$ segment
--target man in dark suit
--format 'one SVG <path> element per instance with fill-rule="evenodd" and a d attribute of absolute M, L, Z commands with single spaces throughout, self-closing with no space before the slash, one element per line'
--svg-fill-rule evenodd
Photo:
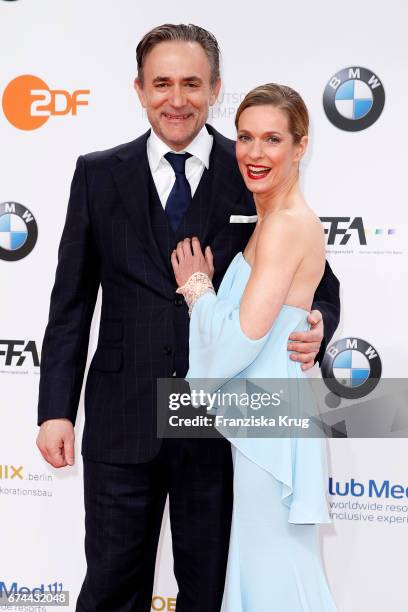
<path fill-rule="evenodd" d="M 97 349 L 91 363 L 85 389 L 85 426 L 82 444 L 84 479 L 87 572 L 77 603 L 77 612 L 145 612 L 150 610 L 157 545 L 165 502 L 168 494 L 175 572 L 179 588 L 177 612 L 217 612 L 221 605 L 227 557 L 232 503 L 232 471 L 230 447 L 226 440 L 158 440 L 156 426 L 156 378 L 187 375 L 189 319 L 184 299 L 178 294 L 169 256 L 179 240 L 196 235 L 202 246 L 211 245 L 215 267 L 214 285 L 217 289 L 232 258 L 247 245 L 254 223 L 229 223 L 232 214 L 247 218 L 255 213 L 255 206 L 236 166 L 234 144 L 205 123 L 210 105 L 215 103 L 220 87 L 218 45 L 212 34 L 196 26 L 164 25 L 147 33 L 137 47 L 138 76 L 134 84 L 153 128 L 134 141 L 103 152 L 79 157 L 74 175 L 43 346 L 38 414 L 38 445 L 45 459 L 55 467 L 74 464 L 74 427 L 87 355 L 89 332 L 98 290 L 102 286 L 102 309 Z M 294 338 L 300 340 L 292 357 L 302 362 L 305 369 L 321 358 L 339 320 L 339 284 L 327 263 L 310 318 L 311 330 Z"/>

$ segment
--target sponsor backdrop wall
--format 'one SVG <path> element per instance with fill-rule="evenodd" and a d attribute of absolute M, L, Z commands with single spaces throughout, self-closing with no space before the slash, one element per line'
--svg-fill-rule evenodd
<path fill-rule="evenodd" d="M 78 155 L 132 140 L 148 127 L 132 86 L 135 70 L 135 46 L 142 35 L 153 26 L 165 22 L 195 22 L 215 32 L 223 51 L 223 88 L 218 104 L 211 109 L 209 121 L 227 136 L 234 137 L 233 116 L 242 95 L 255 85 L 272 81 L 290 85 L 301 92 L 311 112 L 311 145 L 302 170 L 305 195 L 326 226 L 328 260 L 341 280 L 342 318 L 326 361 L 341 386 L 354 390 L 355 397 L 365 397 L 372 372 L 385 378 L 407 377 L 406 312 L 407 226 L 406 169 L 407 123 L 406 118 L 407 80 L 406 6 L 402 3 L 341 2 L 331 14 L 323 0 L 310 3 L 238 2 L 173 3 L 95 0 L 0 0 L 0 136 L 0 279 L 0 518 L 1 522 L 0 589 L 48 587 L 70 591 L 72 611 L 85 573 L 81 455 L 78 448 L 84 421 L 82 401 L 76 426 L 77 450 L 75 467 L 56 471 L 45 463 L 36 447 L 36 406 L 41 345 L 71 178 Z M 341 612 L 403 611 L 406 605 L 405 552 L 408 546 L 407 443 L 396 430 L 389 439 L 338 439 L 329 441 L 330 477 L 327 489 L 334 523 L 321 530 L 322 553 L 330 585 Z M 152 610 L 174 610 L 177 590 L 173 575 L 169 527 L 166 513 L 160 542 Z M 100 310 L 96 308 L 88 359 L 95 350 Z M 263 609 L 271 610 L 274 593 Z"/>

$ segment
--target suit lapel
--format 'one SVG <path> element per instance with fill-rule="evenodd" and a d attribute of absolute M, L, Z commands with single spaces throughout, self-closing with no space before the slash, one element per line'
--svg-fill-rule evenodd
<path fill-rule="evenodd" d="M 149 170 L 147 154 L 147 140 L 150 134 L 150 130 L 124 147 L 116 153 L 118 163 L 112 168 L 113 177 L 131 225 L 144 249 L 159 270 L 168 276 L 169 270 L 163 261 L 154 238 L 151 223 L 149 204 Z"/>
<path fill-rule="evenodd" d="M 150 134 L 149 130 L 134 141 L 119 149 L 115 154 L 117 163 L 112 167 L 112 173 L 124 207 L 130 222 L 141 244 L 146 252 L 159 270 L 167 276 L 171 273 L 171 262 L 165 262 L 153 235 L 149 205 L 149 168 L 147 154 L 147 140 Z M 216 236 L 229 221 L 230 215 L 237 211 L 234 206 L 242 194 L 244 189 L 243 181 L 235 161 L 235 153 L 230 141 L 224 137 L 211 126 L 207 124 L 207 129 L 214 139 L 210 157 L 209 180 L 209 187 L 206 191 L 208 201 L 203 203 L 207 208 L 202 222 L 201 233 L 201 244 L 210 244 Z M 246 214 L 256 214 L 249 210 Z"/>

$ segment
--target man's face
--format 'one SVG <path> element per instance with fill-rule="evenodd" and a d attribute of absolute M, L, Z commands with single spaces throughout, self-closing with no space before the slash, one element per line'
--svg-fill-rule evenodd
<path fill-rule="evenodd" d="M 217 98 L 221 83 L 219 78 L 212 87 L 210 80 L 210 64 L 205 52 L 199 43 L 179 41 L 160 42 L 146 56 L 143 71 L 143 88 L 137 78 L 135 82 L 135 87 L 142 105 L 146 109 L 149 121 L 154 131 L 168 146 L 177 151 L 185 148 L 193 140 L 207 120 L 209 107 L 213 105 Z"/>

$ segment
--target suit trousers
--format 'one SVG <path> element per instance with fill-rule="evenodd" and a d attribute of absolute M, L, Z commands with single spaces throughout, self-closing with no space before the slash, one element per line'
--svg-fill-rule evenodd
<path fill-rule="evenodd" d="M 84 460 L 85 544 L 87 571 L 77 602 L 76 612 L 150 612 L 157 550 L 164 507 L 168 494 L 175 574 L 178 585 L 177 612 L 219 612 L 221 606 L 227 561 L 232 508 L 232 464 L 230 443 L 223 439 L 165 439 L 157 456 L 149 462 L 136 464 L 114 464 Z"/>

